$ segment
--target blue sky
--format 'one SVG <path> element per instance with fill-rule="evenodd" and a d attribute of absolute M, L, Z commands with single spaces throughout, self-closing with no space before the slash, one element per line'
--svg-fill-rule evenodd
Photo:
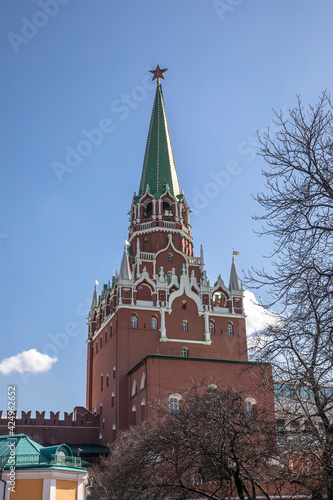
<path fill-rule="evenodd" d="M 181 186 L 193 211 L 191 219 L 196 256 L 203 243 L 208 277 L 214 282 L 219 272 L 228 283 L 232 248 L 242 252 L 237 261 L 238 270 L 270 264 L 263 257 L 271 247 L 271 241 L 254 236 L 252 216 L 260 210 L 251 196 L 263 188 L 262 160 L 255 156 L 256 130 L 263 130 L 272 123 L 273 108 L 287 110 L 296 104 L 296 94 L 300 94 L 305 104 L 315 102 L 323 89 L 331 90 L 333 41 L 331 25 L 333 5 L 330 1 L 290 0 L 218 0 L 121 1 L 53 0 L 3 0 L 1 7 L 1 65 L 4 71 L 1 83 L 1 110 L 0 255 L 1 262 L 0 289 L 2 346 L 1 360 L 35 349 L 20 359 L 21 366 L 29 367 L 32 359 L 44 370 L 39 352 L 59 359 L 43 373 L 0 373 L 0 408 L 6 409 L 7 384 L 17 383 L 19 410 L 68 410 L 85 403 L 86 335 L 86 314 L 91 301 L 95 275 L 101 285 L 110 279 L 120 264 L 132 195 L 138 190 L 154 91 L 147 70 L 155 68 L 157 63 L 167 69 L 163 89 L 173 148 Z M 84 147 L 88 135 L 91 146 Z"/>

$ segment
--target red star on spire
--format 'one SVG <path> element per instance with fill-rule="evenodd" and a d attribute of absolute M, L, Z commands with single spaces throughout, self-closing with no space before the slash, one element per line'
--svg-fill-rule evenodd
<path fill-rule="evenodd" d="M 168 70 L 166 69 L 161 69 L 159 64 L 158 64 L 155 70 L 150 70 L 148 71 L 154 75 L 152 79 L 153 80 L 157 79 L 159 82 L 159 78 L 165 79 L 164 78 L 163 73 Z"/>

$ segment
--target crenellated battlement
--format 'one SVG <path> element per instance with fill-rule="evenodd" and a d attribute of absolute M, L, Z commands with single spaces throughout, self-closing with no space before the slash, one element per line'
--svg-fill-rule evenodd
<path fill-rule="evenodd" d="M 44 445 L 51 445 L 65 443 L 70 445 L 74 445 L 74 449 L 78 447 L 85 449 L 87 444 L 89 451 L 91 446 L 99 444 L 100 422 L 100 416 L 94 414 L 82 406 L 76 406 L 72 412 L 56 412 L 52 411 L 48 412 L 44 411 L 23 411 L 16 414 L 15 427 L 12 429 L 14 434 L 25 434 L 34 440 Z M 0 411 L 0 435 L 7 435 L 9 432 L 9 421 L 7 418 L 7 412 Z M 88 460 L 94 460 L 93 456 L 89 458 L 91 451 L 87 453 L 85 451 L 82 456 L 86 456 Z"/>
<path fill-rule="evenodd" d="M 85 408 L 80 406 L 81 407 L 75 407 L 73 412 L 64 412 L 64 417 L 60 419 L 60 411 L 56 412 L 50 411 L 46 416 L 46 411 L 35 411 L 37 412 L 27 411 L 21 411 L 21 418 L 16 413 L 16 426 L 27 425 L 31 425 L 51 427 L 56 426 L 62 427 L 63 426 L 72 426 L 70 427 L 80 426 L 99 427 L 99 415 L 94 414 Z M 0 409 L 0 426 L 7 425 L 7 414 Z M 34 412 L 35 416 L 32 416 Z"/>

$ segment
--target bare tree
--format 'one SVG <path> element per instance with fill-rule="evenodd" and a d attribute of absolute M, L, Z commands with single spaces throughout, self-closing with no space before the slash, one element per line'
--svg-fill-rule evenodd
<path fill-rule="evenodd" d="M 265 171 L 267 193 L 258 193 L 257 200 L 266 212 L 255 219 L 264 221 L 259 235 L 273 235 L 274 247 L 271 255 L 273 270 L 270 274 L 264 270 L 250 272 L 246 279 L 257 287 L 266 286 L 271 297 L 268 306 L 279 303 L 283 311 L 279 322 L 258 335 L 258 343 L 254 344 L 256 356 L 271 361 L 277 386 L 277 410 L 282 440 L 285 435 L 285 456 L 296 466 L 288 469 L 289 481 L 298 480 L 302 475 L 302 481 L 317 495 L 324 495 L 333 500 L 333 427 L 332 423 L 333 385 L 333 310 L 332 306 L 333 284 L 333 125 L 332 105 L 329 96 L 324 92 L 316 105 L 304 110 L 300 98 L 297 105 L 286 118 L 282 113 L 276 113 L 277 133 L 272 136 L 269 132 L 259 139 L 261 144 L 259 153 L 269 165 L 269 170 Z M 320 481 L 315 480 L 314 470 Z"/>
<path fill-rule="evenodd" d="M 252 408 L 244 402 L 244 395 L 229 388 L 194 386 L 184 396 L 180 403 L 179 411 L 170 412 L 163 402 L 153 405 L 155 409 L 155 418 L 153 423 L 133 428 L 121 434 L 112 448 L 111 455 L 103 460 L 101 469 L 95 471 L 95 493 L 100 500 L 120 498 L 124 499 L 141 498 L 157 499 L 174 498 L 199 498 L 222 499 L 230 496 L 242 499 L 254 499 L 258 496 L 270 499 L 272 494 L 277 495 L 281 489 L 281 465 L 277 460 L 274 417 L 271 410 L 256 405 Z M 287 493 L 295 493 L 299 488 L 295 482 L 296 487 L 288 485 Z"/>
<path fill-rule="evenodd" d="M 272 135 L 270 131 L 259 138 L 260 144 L 259 153 L 271 168 L 263 173 L 266 179 L 267 192 L 257 194 L 257 200 L 266 212 L 255 218 L 264 222 L 260 235 L 271 235 L 274 239 L 274 249 L 271 256 L 275 258 L 273 262 L 274 273 L 268 274 L 263 270 L 255 273 L 250 276 L 258 286 L 269 284 L 272 301 L 282 300 L 285 305 L 299 305 L 302 294 L 306 292 L 309 285 L 316 296 L 323 298 L 331 298 L 333 273 L 332 260 L 333 198 L 333 119 L 331 102 L 327 93 L 323 93 L 317 105 L 311 106 L 305 111 L 299 98 L 297 107 L 291 110 L 288 117 L 276 112 L 275 124 L 278 131 Z"/>

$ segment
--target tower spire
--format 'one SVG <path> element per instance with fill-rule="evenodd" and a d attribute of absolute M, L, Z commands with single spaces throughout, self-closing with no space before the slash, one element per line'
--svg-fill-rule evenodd
<path fill-rule="evenodd" d="M 98 283 L 95 277 L 95 285 L 94 289 L 92 302 L 91 307 L 91 313 L 98 305 L 98 298 L 97 285 Z"/>
<path fill-rule="evenodd" d="M 229 286 L 229 290 L 237 290 L 237 291 L 241 290 L 241 288 L 237 272 L 235 263 L 235 259 L 233 255 L 232 259 L 232 263 L 230 275 Z"/>
<path fill-rule="evenodd" d="M 131 280 L 132 279 L 132 275 L 129 263 L 128 255 L 127 250 L 127 246 L 125 243 L 124 250 L 121 265 L 119 274 L 119 278 L 127 280 Z"/>
<path fill-rule="evenodd" d="M 175 196 L 181 194 L 172 148 L 169 130 L 166 115 L 162 87 L 159 82 L 160 78 L 164 79 L 163 73 L 167 69 L 161 70 L 158 64 L 156 70 L 149 71 L 154 74 L 153 80 L 157 78 L 157 85 L 147 141 L 139 192 L 139 196 L 143 196 L 148 186 L 151 194 L 158 198 L 164 193 L 168 184 L 171 193 Z"/>

